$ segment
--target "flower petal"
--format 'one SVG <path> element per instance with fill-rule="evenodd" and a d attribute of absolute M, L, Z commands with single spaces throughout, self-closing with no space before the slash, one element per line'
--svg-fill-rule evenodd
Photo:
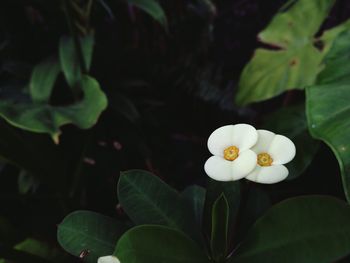
<path fill-rule="evenodd" d="M 294 144 L 290 139 L 285 136 L 281 135 L 276 135 L 273 140 L 269 148 L 268 152 L 271 156 L 273 160 L 273 165 L 276 165 L 285 164 L 289 162 L 294 158 L 296 153 L 296 149 Z"/>
<path fill-rule="evenodd" d="M 247 176 L 245 178 L 256 183 L 271 184 L 277 183 L 284 180 L 288 175 L 288 170 L 285 166 L 281 165 L 275 165 L 264 167 L 257 165 L 253 172 L 252 172 Z"/>
<path fill-rule="evenodd" d="M 238 180 L 246 176 L 254 170 L 254 169 L 257 165 L 257 156 L 254 152 L 250 150 L 247 150 L 239 154 L 238 158 L 232 162 L 232 180 Z"/>
<path fill-rule="evenodd" d="M 120 263 L 120 261 L 114 256 L 102 256 L 104 257 L 99 257 L 97 263 Z"/>
<path fill-rule="evenodd" d="M 263 153 L 267 153 L 273 140 L 276 135 L 276 134 L 270 131 L 266 130 L 257 130 L 258 135 L 258 139 L 257 143 L 253 146 L 251 150 L 252 150 L 257 154 Z"/>
<path fill-rule="evenodd" d="M 236 146 L 242 151 L 246 150 L 252 147 L 256 143 L 258 139 L 258 135 L 256 130 L 253 126 L 246 124 L 238 124 L 232 125 L 223 126 L 217 129 L 209 136 L 208 143 L 208 148 L 211 153 L 218 156 L 223 156 L 224 149 L 230 146 Z"/>
<path fill-rule="evenodd" d="M 218 156 L 213 156 L 209 158 L 206 162 L 204 166 L 205 171 L 209 177 L 215 180 L 220 181 L 231 181 L 238 180 L 244 177 L 250 173 L 254 169 L 256 165 L 256 155 L 252 150 L 247 150 L 242 153 L 239 156 L 236 160 L 232 161 L 228 161 Z"/>
<path fill-rule="evenodd" d="M 214 155 L 221 156 L 222 158 L 224 150 L 224 149 L 230 146 L 232 146 L 232 140 L 231 142 L 232 134 L 234 129 L 234 125 L 226 125 L 228 126 L 223 126 L 217 129 L 209 136 L 207 145 L 210 152 Z"/>
<path fill-rule="evenodd" d="M 231 168 L 232 162 L 226 160 L 221 157 L 217 156 L 211 156 L 206 162 L 204 166 L 205 171 L 209 177 L 215 180 L 220 181 L 231 181 L 232 179 L 232 170 Z"/>
<path fill-rule="evenodd" d="M 248 124 L 237 124 L 233 126 L 232 140 L 232 145 L 238 147 L 240 151 L 244 151 L 251 148 L 253 146 L 257 143 L 258 139 L 258 134 L 256 129 L 252 126 Z"/>

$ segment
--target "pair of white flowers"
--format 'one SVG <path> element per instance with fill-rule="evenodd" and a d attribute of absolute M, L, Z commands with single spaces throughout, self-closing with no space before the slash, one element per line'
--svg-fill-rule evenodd
<path fill-rule="evenodd" d="M 208 149 L 214 155 L 206 161 L 204 168 L 208 176 L 215 180 L 222 181 L 232 181 L 244 178 L 259 183 L 271 184 L 279 182 L 285 179 L 288 175 L 288 169 L 283 165 L 289 162 L 294 158 L 296 151 L 294 143 L 288 138 L 282 135 L 279 135 L 267 130 L 256 130 L 253 126 L 246 124 L 237 124 L 224 126 L 217 129 L 211 134 L 208 140 Z"/>

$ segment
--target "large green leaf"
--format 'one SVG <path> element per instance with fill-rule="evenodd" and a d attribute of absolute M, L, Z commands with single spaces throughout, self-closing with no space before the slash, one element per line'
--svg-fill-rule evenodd
<path fill-rule="evenodd" d="M 199 225 L 195 223 L 195 217 L 187 202 L 173 189 L 158 178 L 149 172 L 140 170 L 131 170 L 121 174 L 118 185 L 118 198 L 124 210 L 135 224 L 156 224 L 163 225 L 180 230 L 197 240 L 201 242 Z"/>
<path fill-rule="evenodd" d="M 264 126 L 265 129 L 270 130 L 276 133 L 284 135 L 291 139 L 294 143 L 296 147 L 297 151 L 295 158 L 291 162 L 286 165 L 289 171 L 288 179 L 293 179 L 297 177 L 303 173 L 310 164 L 319 147 L 319 142 L 315 140 L 309 135 L 308 128 L 305 111 L 305 104 L 283 108 L 271 114 L 266 118 Z"/>
<path fill-rule="evenodd" d="M 68 252 L 75 256 L 79 256 L 85 253 L 84 262 L 92 263 L 96 263 L 98 257 L 112 254 L 118 239 L 124 232 L 126 228 L 123 224 L 111 218 L 94 212 L 86 211 L 75 211 L 64 218 L 63 222 L 58 227 L 57 237 L 60 245 Z"/>
<path fill-rule="evenodd" d="M 123 235 L 118 242 L 114 255 L 116 255 L 121 262 L 134 263 L 210 263 L 204 252 L 198 247 L 199 246 L 181 232 L 164 226 L 152 225 L 141 225 L 143 226 L 138 226 L 130 230 Z"/>
<path fill-rule="evenodd" d="M 85 129 L 92 127 L 96 122 L 101 113 L 107 106 L 107 99 L 96 80 L 91 77 L 83 75 L 81 83 L 84 95 L 82 100 L 78 101 L 77 103 L 65 106 L 54 106 L 44 103 L 20 102 L 5 100 L 0 101 L 0 115 L 11 124 L 19 128 L 34 132 L 43 133 L 49 133 L 56 141 L 60 132 L 60 126 L 67 124 L 72 123 L 80 128 Z"/>
<path fill-rule="evenodd" d="M 287 3 L 288 8 L 282 9 L 274 17 L 266 29 L 259 33 L 258 37 L 260 41 L 268 45 L 272 46 L 277 50 L 270 50 L 263 48 L 258 48 L 255 52 L 251 61 L 247 64 L 242 73 L 239 84 L 239 89 L 236 98 L 237 103 L 243 105 L 268 99 L 278 95 L 287 90 L 292 89 L 303 89 L 308 85 L 313 84 L 317 75 L 322 69 L 321 61 L 328 50 L 334 39 L 339 33 L 349 27 L 349 22 L 325 32 L 323 37 L 316 39 L 315 36 L 324 20 L 327 16 L 335 0 L 292 0 Z M 321 47 L 318 48 L 315 46 L 317 42 Z"/>
<path fill-rule="evenodd" d="M 167 19 L 163 9 L 157 1 L 158 0 L 126 0 L 128 3 L 134 5 L 143 10 L 151 16 L 157 21 L 165 27 L 167 27 Z"/>
<path fill-rule="evenodd" d="M 240 245 L 229 263 L 328 263 L 333 262 L 350 253 L 350 207 L 344 202 L 331 197 L 321 196 L 309 196 L 289 199 L 276 205 L 267 212 L 263 217 L 259 219 L 248 233 L 243 241 Z"/>
<path fill-rule="evenodd" d="M 350 114 L 350 66 L 349 62 L 350 58 L 350 30 L 340 35 L 336 40 L 325 60 L 326 67 L 319 76 L 315 85 L 307 88 L 307 113 L 309 128 L 313 137 L 323 140 L 332 149 L 338 160 L 341 170 L 344 189 L 348 200 L 350 201 L 350 120 L 349 118 Z"/>

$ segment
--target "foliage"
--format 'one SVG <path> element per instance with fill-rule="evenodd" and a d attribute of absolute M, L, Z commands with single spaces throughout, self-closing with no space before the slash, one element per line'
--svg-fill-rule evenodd
<path fill-rule="evenodd" d="M 97 262 L 100 256 L 115 255 L 122 263 L 193 262 L 229 263 L 238 262 L 298 262 L 305 263 L 348 262 L 350 253 L 349 206 L 344 201 L 349 199 L 349 90 L 350 2 L 337 0 L 243 1 L 219 0 L 57 0 L 53 1 L 37 0 L 19 1 L 3 0 L 0 11 L 0 263 L 30 262 L 43 263 Z M 202 166 L 209 155 L 206 144 L 209 134 L 219 126 L 245 123 L 289 137 L 296 146 L 296 157 L 287 165 L 289 175 L 286 181 L 272 185 L 257 184 L 247 180 L 224 182 L 214 181 L 206 176 Z"/>

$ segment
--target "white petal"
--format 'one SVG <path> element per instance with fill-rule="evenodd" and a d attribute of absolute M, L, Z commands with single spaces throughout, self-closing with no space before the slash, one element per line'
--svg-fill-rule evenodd
<path fill-rule="evenodd" d="M 277 183 L 284 180 L 288 175 L 288 170 L 285 166 L 281 165 L 275 165 L 263 167 L 257 165 L 253 172 L 251 173 L 246 177 L 245 178 L 256 183 L 271 184 Z"/>
<path fill-rule="evenodd" d="M 276 135 L 272 132 L 267 130 L 257 130 L 258 135 L 258 139 L 257 143 L 253 146 L 252 150 L 257 154 L 263 153 L 267 153 L 273 140 Z"/>
<path fill-rule="evenodd" d="M 120 263 L 120 261 L 114 256 L 104 256 L 99 258 L 98 257 L 98 262 L 96 263 Z"/>
<path fill-rule="evenodd" d="M 232 168 L 231 170 L 232 162 L 228 161 L 218 156 L 211 156 L 206 162 L 204 166 L 205 171 L 209 177 L 215 180 L 220 181 L 231 181 L 232 179 Z"/>
<path fill-rule="evenodd" d="M 288 138 L 282 135 L 276 135 L 271 144 L 269 148 L 268 152 L 271 156 L 273 160 L 273 165 L 285 164 L 289 162 L 294 158 L 296 153 L 296 149 L 294 143 Z"/>
<path fill-rule="evenodd" d="M 205 171 L 209 177 L 215 180 L 220 181 L 231 181 L 238 180 L 244 177 L 250 173 L 254 169 L 256 165 L 256 155 L 252 150 L 247 150 L 242 152 L 236 160 L 232 161 L 228 161 L 218 156 L 213 156 L 209 158 L 206 162 L 204 166 Z"/>
<path fill-rule="evenodd" d="M 240 153 L 237 159 L 231 162 L 232 164 L 232 180 L 238 180 L 242 178 L 247 176 L 250 172 L 252 172 L 257 165 L 257 158 L 256 154 L 252 151 L 251 150 L 247 150 L 241 153 Z"/>
<path fill-rule="evenodd" d="M 257 142 L 258 136 L 256 129 L 252 126 L 247 124 L 237 124 L 235 125 L 231 125 L 223 126 L 217 129 L 209 136 L 208 143 L 208 148 L 211 153 L 218 156 L 223 156 L 223 150 L 230 146 L 234 146 L 238 147 L 242 151 L 250 148 Z"/>
<path fill-rule="evenodd" d="M 256 130 L 253 126 L 246 124 L 237 124 L 233 126 L 232 141 L 232 145 L 238 147 L 240 151 L 244 151 L 251 148 L 253 146 L 257 143 L 258 138 L 258 134 Z"/>
<path fill-rule="evenodd" d="M 233 146 L 231 141 L 234 125 L 226 125 L 228 126 L 223 126 L 217 129 L 209 136 L 207 145 L 209 150 L 213 155 L 222 156 L 223 156 L 223 153 L 224 149 L 230 146 Z"/>

